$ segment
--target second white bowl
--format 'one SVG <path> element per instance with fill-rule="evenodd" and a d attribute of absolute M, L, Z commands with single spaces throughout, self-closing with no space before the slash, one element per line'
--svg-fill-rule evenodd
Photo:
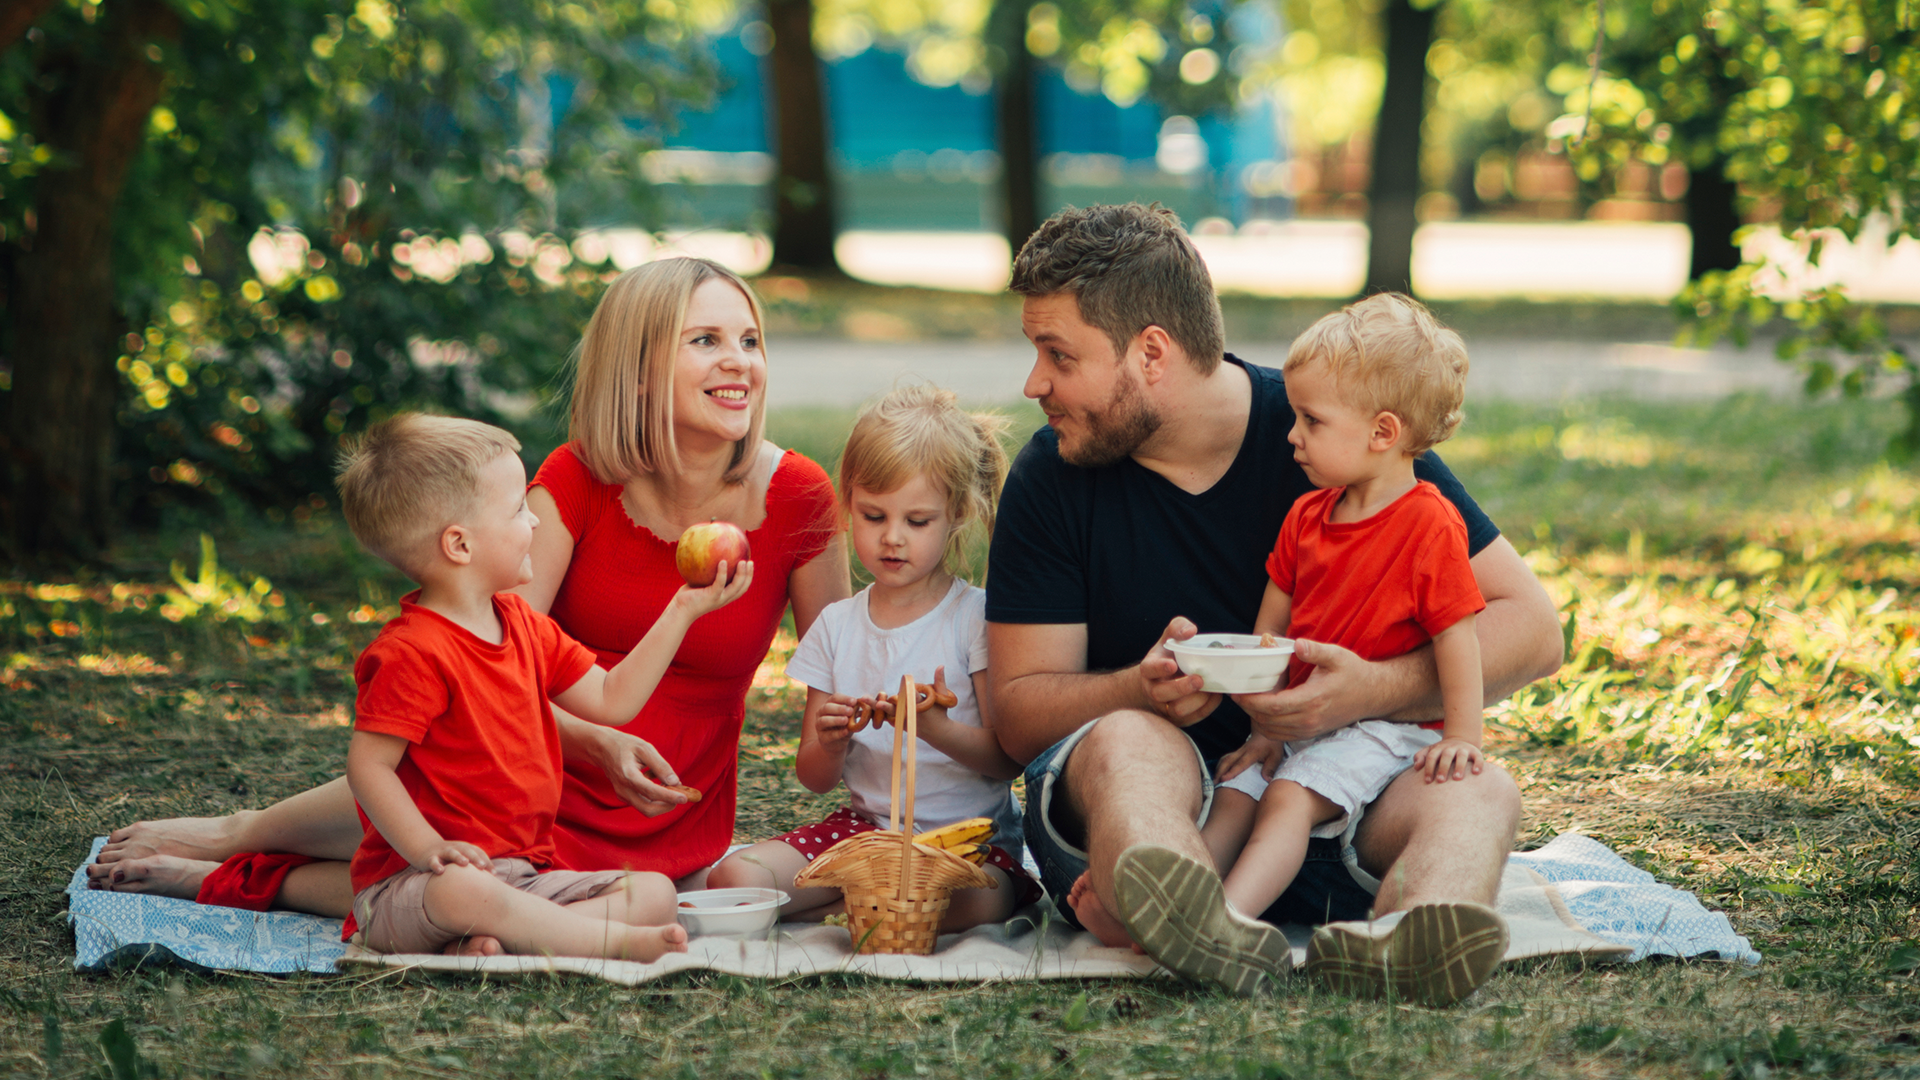
<path fill-rule="evenodd" d="M 785 892 L 764 888 L 734 888 L 705 890 L 679 893 L 676 898 L 678 920 L 691 936 L 743 935 L 764 932 L 776 922 L 780 906 L 790 898 Z"/>

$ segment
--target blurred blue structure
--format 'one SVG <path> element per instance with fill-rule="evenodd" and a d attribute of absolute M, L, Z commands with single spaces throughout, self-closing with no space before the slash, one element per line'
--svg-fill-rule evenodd
<path fill-rule="evenodd" d="M 838 175 L 841 228 L 996 230 L 999 199 L 992 95 L 955 86 L 931 87 L 911 78 L 902 55 L 874 48 L 825 65 L 830 129 Z M 1045 207 L 1129 199 L 1160 200 L 1187 218 L 1274 216 L 1274 200 L 1250 201 L 1241 180 L 1247 168 L 1283 157 L 1273 102 L 1260 97 L 1231 117 L 1202 116 L 1190 128 L 1146 99 L 1123 108 L 1099 93 L 1078 93 L 1056 70 L 1042 66 L 1036 90 Z M 663 137 L 678 174 L 656 169 L 656 183 L 674 175 L 685 181 L 668 201 L 683 225 L 759 224 L 759 187 L 770 174 L 771 126 L 762 89 L 763 63 L 735 33 L 713 41 L 713 57 L 723 73 L 723 88 L 710 110 L 682 114 L 679 128 Z M 1155 165 L 1167 133 L 1162 126 L 1204 141 L 1205 164 L 1188 174 L 1169 173 Z M 1278 17 L 1262 5 L 1242 5 L 1235 27 L 1237 41 L 1258 43 L 1278 38 Z"/>

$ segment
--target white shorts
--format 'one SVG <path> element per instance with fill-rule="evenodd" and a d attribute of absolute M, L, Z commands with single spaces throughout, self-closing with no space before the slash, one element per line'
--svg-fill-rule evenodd
<path fill-rule="evenodd" d="M 1443 732 L 1410 723 L 1366 719 L 1321 737 L 1287 744 L 1287 755 L 1272 779 L 1293 781 L 1329 799 L 1343 810 L 1342 816 L 1316 827 L 1311 834 L 1316 837 L 1341 837 L 1346 831 L 1349 820 L 1373 801 L 1396 777 L 1410 767 L 1416 752 L 1441 740 Z M 1259 801 L 1269 784 L 1257 766 L 1249 767 L 1219 787 L 1241 792 Z"/>

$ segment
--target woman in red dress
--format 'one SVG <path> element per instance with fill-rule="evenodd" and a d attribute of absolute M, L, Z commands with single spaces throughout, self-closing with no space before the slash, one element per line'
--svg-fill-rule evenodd
<path fill-rule="evenodd" d="M 559 712 L 568 776 L 555 832 L 559 857 L 571 869 L 651 869 L 694 885 L 732 840 L 737 791 L 737 753 L 747 690 L 789 604 L 801 636 L 824 606 L 849 595 L 848 561 L 830 481 L 818 464 L 763 440 L 766 364 L 760 343 L 760 310 L 751 290 L 735 274 L 704 259 L 669 259 L 637 267 L 615 281 L 599 304 L 578 350 L 569 442 L 550 456 L 532 480 L 527 502 L 542 524 L 534 536 L 534 579 L 518 591 L 609 664 L 637 644 L 681 582 L 674 568 L 675 541 L 686 526 L 718 519 L 747 531 L 756 578 L 747 595 L 696 622 L 646 708 L 622 728 L 602 728 Z M 362 833 L 343 777 L 259 811 L 138 823 L 116 831 L 88 873 L 94 887 L 159 893 L 248 908 L 281 907 L 339 916 L 352 903 L 345 865 Z M 698 803 L 668 788 L 681 783 L 702 792 Z"/>

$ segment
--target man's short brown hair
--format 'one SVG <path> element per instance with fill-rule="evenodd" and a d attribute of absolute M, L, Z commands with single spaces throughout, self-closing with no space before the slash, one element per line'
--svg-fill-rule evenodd
<path fill-rule="evenodd" d="M 361 545 L 415 579 L 431 557 L 431 545 L 442 531 L 466 512 L 478 494 L 480 472 L 501 455 L 517 453 L 521 445 L 511 433 L 480 421 L 415 413 L 403 413 L 371 426 L 362 436 L 342 443 L 336 480 L 346 521 Z"/>
<path fill-rule="evenodd" d="M 1223 317 L 1204 261 L 1173 212 L 1157 205 L 1127 204 L 1069 208 L 1053 215 L 1030 237 L 1014 260 L 1010 290 L 1022 296 L 1039 297 L 1067 294 L 1075 297 L 1082 321 L 1108 335 L 1118 355 L 1147 326 L 1159 326 L 1183 349 L 1200 373 L 1209 374 L 1221 363 L 1224 353 Z"/>
<path fill-rule="evenodd" d="M 1282 371 L 1288 373 L 1324 364 L 1336 391 L 1346 403 L 1371 417 L 1384 410 L 1399 417 L 1405 430 L 1403 451 L 1416 456 L 1451 436 L 1460 425 L 1469 357 L 1459 334 L 1441 324 L 1422 303 L 1399 293 L 1381 293 L 1354 303 L 1315 322 L 1292 343 Z"/>

